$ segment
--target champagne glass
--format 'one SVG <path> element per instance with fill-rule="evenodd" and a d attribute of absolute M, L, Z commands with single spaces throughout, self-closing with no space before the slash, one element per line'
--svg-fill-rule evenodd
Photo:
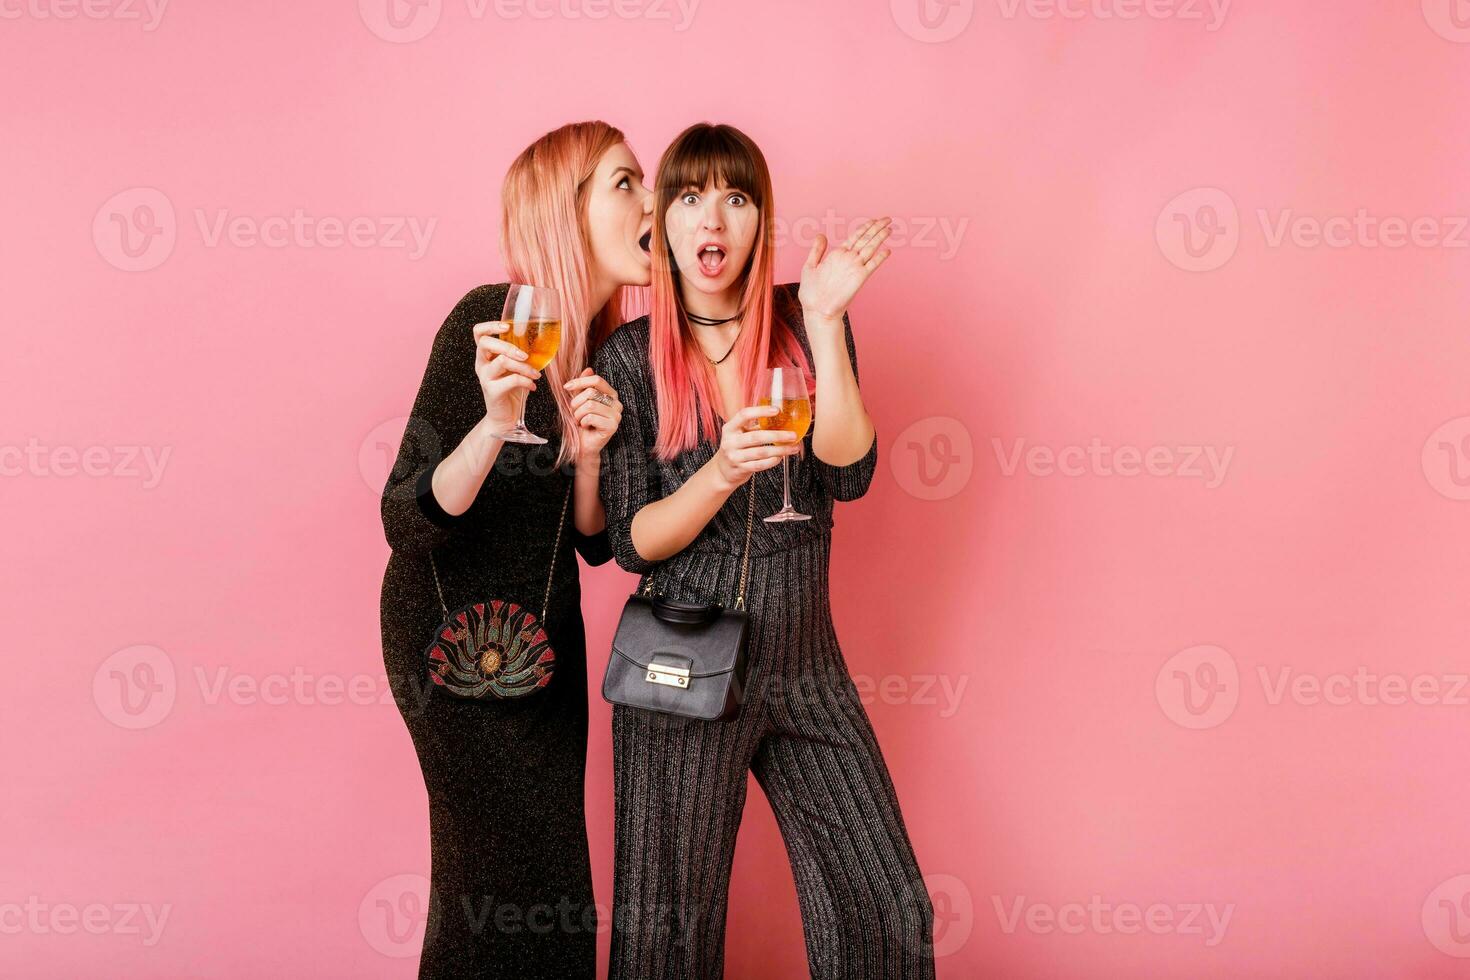
<path fill-rule="evenodd" d="M 561 311 L 558 293 L 553 288 L 512 283 L 507 293 L 501 321 L 508 329 L 499 336 L 527 354 L 526 364 L 541 372 L 554 358 L 559 348 L 561 333 Z M 533 433 L 526 427 L 525 412 L 530 393 L 526 391 L 521 398 L 519 419 L 515 426 L 496 435 L 504 441 L 531 444 L 545 444 L 547 440 Z"/>
<path fill-rule="evenodd" d="M 805 375 L 798 366 L 771 367 L 765 374 L 759 406 L 776 405 L 779 409 L 776 415 L 758 418 L 759 428 L 794 432 L 799 443 L 811 426 L 812 413 Z M 790 496 L 788 457 L 782 457 L 783 486 L 783 504 L 782 509 L 762 519 L 767 522 L 801 521 L 811 519 L 810 515 L 801 513 L 793 508 Z"/>

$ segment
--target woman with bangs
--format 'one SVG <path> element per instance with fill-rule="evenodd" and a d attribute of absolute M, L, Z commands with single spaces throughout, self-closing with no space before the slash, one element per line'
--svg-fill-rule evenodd
<path fill-rule="evenodd" d="M 651 314 L 616 330 L 594 359 L 597 372 L 621 392 L 625 415 L 605 449 L 601 488 L 614 557 L 625 570 L 655 574 L 658 590 L 670 601 L 727 604 L 736 589 L 747 531 L 748 492 L 761 516 L 783 506 L 782 480 L 769 470 L 788 461 L 792 502 L 812 520 L 751 524 L 746 599 L 749 618 L 748 667 L 741 711 L 733 721 L 707 721 L 614 705 L 615 871 L 610 978 L 618 980 L 722 977 L 728 883 L 750 771 L 773 807 L 793 867 L 812 978 L 890 980 L 933 977 L 931 907 L 887 768 L 836 639 L 828 591 L 833 503 L 861 497 L 874 477 L 877 439 L 858 386 L 856 350 L 846 308 L 887 256 L 888 220 L 865 223 L 837 248 L 818 235 L 797 284 L 773 286 L 773 193 L 764 157 L 752 141 L 733 127 L 699 124 L 681 134 L 660 161 L 655 191 Z M 789 364 L 815 379 L 813 425 L 807 437 L 756 426 L 778 408 L 754 407 L 765 370 Z"/>
<path fill-rule="evenodd" d="M 532 369 L 525 353 L 500 336 L 508 284 L 478 286 L 460 300 L 438 331 L 397 459 L 382 496 L 382 520 L 392 551 L 382 586 L 381 617 L 385 667 L 419 760 L 428 794 L 432 858 L 431 894 L 427 914 L 419 977 L 594 979 L 597 926 L 584 813 L 584 777 L 588 722 L 585 645 L 576 555 L 597 566 L 611 558 L 597 486 L 602 449 L 622 417 L 617 391 L 586 364 L 598 343 L 618 322 L 622 287 L 648 285 L 651 194 L 621 132 L 601 122 L 568 125 L 541 138 L 515 160 L 503 184 L 502 256 L 513 282 L 555 288 L 561 300 L 562 342 L 543 372 Z M 554 674 L 531 668 L 543 683 L 521 697 L 486 697 L 491 678 L 510 658 L 486 641 L 478 695 L 458 696 L 432 681 L 427 647 L 438 638 L 449 611 L 492 597 L 544 614 L 541 624 L 554 655 Z M 506 440 L 524 397 L 526 425 L 548 440 L 541 446 Z"/>

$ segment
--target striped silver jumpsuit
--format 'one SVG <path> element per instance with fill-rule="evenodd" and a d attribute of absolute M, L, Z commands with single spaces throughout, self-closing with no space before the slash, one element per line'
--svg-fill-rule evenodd
<path fill-rule="evenodd" d="M 615 803 L 615 875 L 610 980 L 718 980 L 722 975 L 728 885 L 749 772 L 753 772 L 773 808 L 794 872 L 811 975 L 818 980 L 903 980 L 933 977 L 933 912 L 884 759 L 839 647 L 830 612 L 828 578 L 833 502 L 861 497 L 875 474 L 877 439 L 862 460 L 838 468 L 816 459 L 808 433 L 803 454 L 791 458 L 792 501 L 811 521 L 769 524 L 759 519 L 782 506 L 781 469 L 767 470 L 736 491 L 687 549 L 658 566 L 655 589 L 678 601 L 734 602 L 751 485 L 756 495 L 746 602 L 751 617 L 747 687 L 741 713 L 733 722 L 705 722 L 616 705 L 613 712 Z M 641 507 L 674 491 L 713 456 L 717 446 L 709 441 L 668 462 L 651 458 L 657 426 L 646 317 L 617 329 L 596 356 L 596 370 L 618 390 L 625 412 L 618 432 L 604 452 L 601 488 L 615 558 L 623 568 L 645 574 L 657 565 L 643 560 L 630 542 L 630 522 Z M 809 358 L 812 354 L 790 286 L 777 295 Z M 855 346 L 848 326 L 846 344 L 856 373 Z"/>

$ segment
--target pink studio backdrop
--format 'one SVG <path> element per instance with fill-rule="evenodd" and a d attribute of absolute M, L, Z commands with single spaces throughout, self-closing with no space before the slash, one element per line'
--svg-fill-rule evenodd
<path fill-rule="evenodd" d="M 426 798 L 409 739 L 382 680 L 377 597 L 386 557 L 377 496 L 438 324 L 468 287 L 504 278 L 495 243 L 499 178 L 518 149 L 557 123 L 601 116 L 623 127 L 648 170 L 677 130 L 698 119 L 734 122 L 763 144 L 776 174 L 784 277 L 793 279 L 811 235 L 880 211 L 899 218 L 896 254 L 853 307 L 864 389 L 882 439 L 880 472 L 867 498 L 839 508 L 834 570 L 837 629 L 881 740 L 935 904 L 940 977 L 1453 977 L 1470 970 L 1470 784 L 1463 771 L 1470 569 L 1469 183 L 1470 8 L 1459 0 L 1211 5 L 1203 0 L 751 2 L 648 0 L 390 0 L 238 4 L 7 0 L 0 4 L 0 80 L 4 81 L 3 493 L 7 560 L 0 567 L 10 665 L 1 746 L 9 804 L 0 811 L 0 972 L 13 977 L 412 977 L 428 855 Z M 738 849 L 726 949 L 729 977 L 804 976 L 802 933 L 784 849 L 763 795 L 753 786 Z M 598 899 L 611 901 L 609 712 L 594 688 L 587 796 Z M 631 577 L 609 565 L 584 577 L 594 686 Z"/>

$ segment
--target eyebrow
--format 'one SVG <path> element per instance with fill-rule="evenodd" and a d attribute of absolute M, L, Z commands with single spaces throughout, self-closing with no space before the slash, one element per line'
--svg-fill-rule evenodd
<path fill-rule="evenodd" d="M 716 186 L 714 189 L 716 193 L 738 193 L 748 197 L 751 196 L 751 192 L 737 186 L 726 186 L 722 187 Z M 692 191 L 702 194 L 705 188 L 691 183 L 686 185 L 679 191 L 680 195 Z"/>

